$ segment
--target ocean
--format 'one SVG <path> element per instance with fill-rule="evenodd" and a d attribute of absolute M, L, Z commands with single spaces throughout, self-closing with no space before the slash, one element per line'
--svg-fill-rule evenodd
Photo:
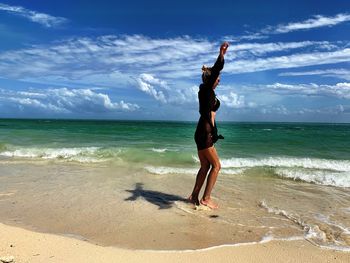
<path fill-rule="evenodd" d="M 227 244 L 242 244 L 277 239 L 306 239 L 316 246 L 350 251 L 350 124 L 286 123 L 240 123 L 218 122 L 219 133 L 226 137 L 215 145 L 221 161 L 222 167 L 212 195 L 220 207 L 217 211 L 193 207 L 185 201 L 192 190 L 199 162 L 193 137 L 197 122 L 129 121 L 65 120 L 42 120 L 0 119 L 0 197 L 1 221 L 13 225 L 19 225 L 40 231 L 69 235 L 100 244 L 141 249 L 194 249 Z"/>

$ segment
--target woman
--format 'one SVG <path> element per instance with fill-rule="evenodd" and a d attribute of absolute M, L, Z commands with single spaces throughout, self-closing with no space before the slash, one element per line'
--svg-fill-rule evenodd
<path fill-rule="evenodd" d="M 217 134 L 217 129 L 215 119 L 215 115 L 220 105 L 220 101 L 217 99 L 214 91 L 220 81 L 220 72 L 223 68 L 224 64 L 224 56 L 229 45 L 226 41 L 220 46 L 220 53 L 213 67 L 209 68 L 203 66 L 202 71 L 203 71 L 202 78 L 203 83 L 200 85 L 200 89 L 198 93 L 200 118 L 198 122 L 195 134 L 195 140 L 197 147 L 201 167 L 198 172 L 194 188 L 189 200 L 191 202 L 196 205 L 202 204 L 212 209 L 218 208 L 218 206 L 211 198 L 211 192 L 216 181 L 221 165 L 214 144 L 219 139 L 223 139 L 223 136 Z M 207 181 L 206 187 L 202 198 L 199 202 L 198 196 L 209 170 L 210 170 Z"/>

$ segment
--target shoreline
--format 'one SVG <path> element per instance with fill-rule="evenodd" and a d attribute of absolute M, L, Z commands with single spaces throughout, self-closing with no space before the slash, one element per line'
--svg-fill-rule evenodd
<path fill-rule="evenodd" d="M 350 253 L 336 250 L 321 248 L 315 246 L 305 240 L 268 240 L 254 244 L 228 245 L 224 245 L 196 250 L 134 250 L 108 246 L 100 246 L 89 242 L 66 236 L 47 233 L 36 232 L 13 226 L 0 223 L 0 258 L 12 256 L 17 263 L 24 262 L 124 262 L 165 262 L 191 262 L 197 260 L 202 260 L 206 262 L 264 262 L 268 263 L 275 262 L 292 262 L 350 262 Z"/>

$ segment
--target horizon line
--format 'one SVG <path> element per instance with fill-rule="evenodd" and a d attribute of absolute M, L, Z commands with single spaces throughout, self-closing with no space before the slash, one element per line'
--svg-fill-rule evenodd
<path fill-rule="evenodd" d="M 87 119 L 81 118 L 28 118 L 24 118 L 4 117 L 0 117 L 0 120 L 44 120 L 65 121 L 110 121 L 123 122 L 121 121 L 130 122 L 175 122 L 182 123 L 195 123 L 198 121 L 196 120 L 171 120 L 151 119 L 142 119 L 144 120 L 138 119 L 96 119 L 90 118 L 92 119 L 86 118 Z M 316 122 L 310 121 L 306 122 L 300 121 L 236 121 L 232 120 L 234 121 L 216 121 L 219 123 L 263 123 L 290 123 L 311 124 L 350 124 L 350 122 L 320 122 L 314 121 Z"/>

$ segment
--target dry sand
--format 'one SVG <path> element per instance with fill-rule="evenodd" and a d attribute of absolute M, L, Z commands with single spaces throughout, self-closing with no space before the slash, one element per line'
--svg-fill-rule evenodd
<path fill-rule="evenodd" d="M 337 251 L 326 249 L 321 249 L 304 240 L 284 241 L 272 241 L 265 243 L 236 246 L 227 246 L 195 251 L 163 251 L 129 250 L 112 247 L 103 247 L 73 238 L 45 233 L 40 233 L 26 230 L 21 228 L 10 226 L 0 223 L 0 259 L 6 257 L 12 256 L 15 262 L 72 262 L 76 263 L 101 262 L 259 262 L 263 263 L 284 262 L 318 262 L 350 262 L 350 253 Z"/>

